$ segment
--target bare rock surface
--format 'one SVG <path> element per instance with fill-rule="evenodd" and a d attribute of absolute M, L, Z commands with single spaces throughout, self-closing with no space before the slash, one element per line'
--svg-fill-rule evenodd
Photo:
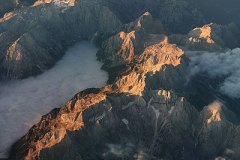
<path fill-rule="evenodd" d="M 183 159 L 189 159 L 210 160 L 218 157 L 233 158 L 239 158 L 240 130 L 237 116 L 223 103 L 217 101 L 206 105 L 199 110 L 188 101 L 184 88 L 188 79 L 187 75 L 189 59 L 187 58 L 183 49 L 216 51 L 239 46 L 239 32 L 234 25 L 218 25 L 213 23 L 193 29 L 187 34 L 171 34 L 171 31 L 184 32 L 183 28 L 188 28 L 204 22 L 200 11 L 193 8 L 186 10 L 193 3 L 183 0 L 177 1 L 173 0 L 154 3 L 150 1 L 139 1 L 133 9 L 137 14 L 126 15 L 133 1 L 114 1 L 108 0 L 104 1 L 92 0 L 88 1 L 60 0 L 56 1 L 46 0 L 37 0 L 30 6 L 25 6 L 5 14 L 0 20 L 0 74 L 1 79 L 7 79 L 22 78 L 40 73 L 54 64 L 62 55 L 66 47 L 79 40 L 92 40 L 98 43 L 101 48 L 97 55 L 99 60 L 104 63 L 103 67 L 110 75 L 109 84 L 101 88 L 91 88 L 76 94 L 65 106 L 55 109 L 43 116 L 39 123 L 33 126 L 26 135 L 21 138 L 13 147 L 10 154 L 10 159 L 18 160 L 57 159 L 81 160 L 100 159 L 164 159 L 168 160 Z M 154 16 L 148 12 L 142 13 L 146 8 L 153 12 Z M 132 22 L 128 22 L 137 16 L 141 16 Z M 159 6 L 162 9 L 160 13 L 156 10 Z M 183 25 L 183 20 L 188 23 Z M 127 23 L 123 24 L 125 18 Z"/>
<path fill-rule="evenodd" d="M 10 159 L 23 159 L 27 160 L 34 159 L 81 159 L 85 160 L 90 159 L 136 159 L 140 157 L 144 159 L 165 159 L 169 160 L 180 159 L 213 159 L 219 156 L 228 157 L 238 157 L 238 151 L 240 142 L 238 121 L 235 115 L 221 102 L 215 102 L 206 106 L 200 111 L 190 104 L 187 99 L 179 95 L 177 91 L 182 89 L 187 80 L 187 68 L 189 60 L 185 55 L 184 51 L 174 44 L 170 43 L 166 35 L 149 33 L 145 28 L 145 20 L 141 17 L 135 23 L 127 24 L 120 32 L 109 37 L 102 43 L 101 50 L 98 54 L 99 59 L 105 63 L 104 67 L 111 75 L 114 68 L 121 67 L 125 70 L 117 70 L 117 74 L 113 78 L 112 83 L 102 88 L 98 89 L 94 88 L 85 90 L 77 94 L 63 107 L 55 109 L 48 114 L 42 117 L 41 121 L 32 127 L 28 133 L 23 137 L 13 146 Z M 151 23 L 151 15 L 146 12 L 143 16 L 148 16 L 147 24 Z"/>
<path fill-rule="evenodd" d="M 229 48 L 233 49 L 234 48 L 238 47 L 240 44 L 240 39 L 238 38 L 240 33 L 235 24 L 221 25 L 210 23 L 212 24 L 208 24 L 201 27 L 195 28 L 192 30 L 186 35 L 174 35 L 174 34 L 170 36 L 170 42 L 178 44 L 190 50 L 194 50 L 213 51 L 218 51 L 225 50 Z"/>
<path fill-rule="evenodd" d="M 29 7 L 25 7 L 7 14 L 0 20 L 0 42 L 1 44 L 0 53 L 1 51 L 0 60 L 1 79 L 13 79 L 24 78 L 29 76 L 38 74 L 42 72 L 55 64 L 55 63 L 63 54 L 67 47 L 77 41 L 84 40 L 90 40 L 96 32 L 105 33 L 111 33 L 121 26 L 121 22 L 117 18 L 109 9 L 101 5 L 101 3 L 90 3 L 86 1 L 82 1 L 76 4 L 72 1 L 67 2 L 59 1 L 49 1 Z"/>

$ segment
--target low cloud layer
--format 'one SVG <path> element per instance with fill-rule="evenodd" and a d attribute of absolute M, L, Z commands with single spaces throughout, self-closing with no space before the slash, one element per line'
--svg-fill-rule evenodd
<path fill-rule="evenodd" d="M 207 73 L 210 78 L 226 77 L 224 81 L 219 87 L 220 92 L 230 97 L 235 98 L 240 98 L 240 48 L 235 48 L 237 49 L 227 51 L 227 52 L 223 53 L 219 53 L 197 52 L 190 52 L 186 55 L 191 59 L 190 72 L 190 78 L 195 75 L 199 73 Z"/>
<path fill-rule="evenodd" d="M 25 134 L 34 123 L 38 122 L 42 115 L 46 114 L 54 108 L 64 105 L 74 94 L 84 89 L 91 87 L 100 87 L 106 84 L 108 77 L 107 73 L 101 70 L 100 71 L 101 63 L 96 60 L 96 56 L 97 48 L 86 42 L 82 42 L 69 49 L 64 57 L 51 69 L 36 77 L 32 77 L 24 80 L 19 80 L 7 83 L 0 82 L 0 124 L 1 128 L 0 135 L 0 158 L 7 157 L 7 152 L 12 144 L 18 139 Z"/>

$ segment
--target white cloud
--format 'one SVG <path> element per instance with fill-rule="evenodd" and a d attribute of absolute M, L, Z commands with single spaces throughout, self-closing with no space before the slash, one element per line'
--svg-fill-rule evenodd
<path fill-rule="evenodd" d="M 227 52 L 223 53 L 211 52 L 190 52 L 186 55 L 191 59 L 190 70 L 190 78 L 195 75 L 199 73 L 207 73 L 210 78 L 226 77 L 223 83 L 219 86 L 219 90 L 224 94 L 230 96 L 228 97 L 236 98 L 240 98 L 240 48 L 235 48 L 237 49 L 227 51 Z"/>
<path fill-rule="evenodd" d="M 6 83 L 0 82 L 0 123 L 1 127 L 0 136 L 0 158 L 6 157 L 7 151 L 13 143 L 26 133 L 33 124 L 38 122 L 42 115 L 47 113 L 53 109 L 63 105 L 78 92 L 84 89 L 92 87 L 100 87 L 106 84 L 108 77 L 107 73 L 99 69 L 102 64 L 96 60 L 96 56 L 97 48 L 86 42 L 82 42 L 69 49 L 64 57 L 51 69 L 36 77 L 32 77 L 27 79 L 14 81 Z"/>

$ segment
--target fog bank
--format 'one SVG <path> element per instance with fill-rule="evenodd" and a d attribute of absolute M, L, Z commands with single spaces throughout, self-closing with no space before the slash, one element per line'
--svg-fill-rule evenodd
<path fill-rule="evenodd" d="M 219 86 L 219 91 L 224 94 L 232 98 L 240 98 L 240 48 L 235 48 L 237 49 L 230 50 L 224 53 L 220 53 L 198 52 L 191 52 L 187 53 L 188 57 L 191 59 L 190 68 L 190 74 L 189 76 L 190 78 L 199 73 L 206 73 L 211 78 L 220 78 L 224 77 L 225 78 L 223 83 Z"/>
<path fill-rule="evenodd" d="M 64 104 L 74 96 L 78 92 L 84 89 L 92 87 L 100 87 L 106 84 L 108 77 L 107 73 L 101 70 L 100 68 L 102 64 L 96 60 L 96 56 L 97 48 L 88 42 L 81 42 L 70 48 L 62 59 L 51 69 L 38 76 L 22 80 L 13 81 L 6 83 L 0 82 L 0 124 L 1 128 L 0 135 L 0 158 L 7 157 L 7 152 L 12 144 L 27 132 L 29 128 L 40 120 L 41 116 L 49 112 L 54 108 L 59 107 Z"/>

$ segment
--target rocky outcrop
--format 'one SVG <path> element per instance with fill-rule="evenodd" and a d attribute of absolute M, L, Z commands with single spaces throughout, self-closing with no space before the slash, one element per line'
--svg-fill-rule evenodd
<path fill-rule="evenodd" d="M 178 33 L 184 33 L 186 32 L 193 27 L 199 25 L 203 24 L 204 19 L 201 16 L 201 10 L 196 9 L 196 7 L 192 1 L 188 0 L 177 0 L 179 1 L 173 0 L 140 0 L 136 1 L 122 0 L 117 1 L 113 0 L 105 0 L 108 7 L 120 17 L 120 19 L 126 23 L 133 21 L 140 16 L 143 12 L 148 11 L 152 13 L 154 18 L 155 18 L 161 21 L 165 27 L 165 28 L 171 32 Z"/>
<path fill-rule="evenodd" d="M 125 71 L 119 75 L 112 85 L 99 89 L 88 90 L 78 94 L 64 107 L 53 111 L 49 114 L 43 117 L 40 123 L 33 127 L 28 134 L 24 137 L 15 145 L 12 159 L 32 159 L 38 155 L 40 151 L 46 148 L 50 148 L 61 141 L 66 135 L 67 131 L 80 130 L 84 125 L 85 121 L 93 121 L 92 118 L 86 118 L 86 120 L 82 117 L 85 113 L 85 109 L 92 110 L 92 108 L 105 106 L 109 108 L 112 104 L 107 105 L 106 99 L 110 99 L 114 95 L 121 95 L 125 97 L 129 95 L 141 98 L 141 101 L 137 100 L 136 104 L 146 105 L 145 100 L 141 96 L 151 88 L 151 82 L 158 78 L 162 80 L 161 84 L 165 85 L 164 79 L 168 79 L 170 83 L 174 76 L 170 77 L 166 76 L 164 72 L 168 70 L 167 68 L 172 68 L 172 74 L 176 74 L 173 68 L 178 66 L 185 65 L 185 62 L 181 63 L 184 58 L 183 51 L 176 46 L 168 43 L 165 36 L 161 36 L 155 39 L 153 38 L 157 35 L 150 35 L 146 36 L 154 43 L 150 43 L 147 45 L 135 43 L 139 46 L 142 45 L 142 51 L 139 51 L 138 56 L 133 50 L 134 57 L 125 63 L 131 63 L 130 70 Z M 119 50 L 127 51 L 122 44 Z M 151 80 L 147 80 L 149 76 L 152 76 Z M 103 112 L 96 111 L 97 115 Z M 145 34 L 141 28 L 139 31 Z M 180 79 L 178 83 L 184 83 Z M 115 60 L 114 56 L 118 56 L 118 54 L 113 56 L 113 60 Z M 185 69 L 180 72 L 184 74 Z M 160 88 L 160 86 L 154 86 L 156 87 Z M 121 35 L 121 33 L 116 35 Z M 96 118 L 93 119 L 95 121 Z"/>
<path fill-rule="evenodd" d="M 46 4 L 53 3 L 60 6 L 68 5 L 69 6 L 74 6 L 76 2 L 76 0 L 36 0 L 33 5 L 34 6 L 41 5 L 42 4 Z"/>
<path fill-rule="evenodd" d="M 170 42 L 178 44 L 191 50 L 199 50 L 212 51 L 216 51 L 223 50 L 229 48 L 235 48 L 239 46 L 240 44 L 239 36 L 238 36 L 240 33 L 235 24 L 224 25 L 220 25 L 211 23 L 212 24 L 205 25 L 202 27 L 196 28 L 192 30 L 186 35 L 171 35 L 170 38 Z"/>
<path fill-rule="evenodd" d="M 51 147 L 58 143 L 65 137 L 67 130 L 73 131 L 78 130 L 84 125 L 83 118 L 83 111 L 93 105 L 100 103 L 106 99 L 106 91 L 101 91 L 98 89 L 89 89 L 76 95 L 72 100 L 67 103 L 65 107 L 53 110 L 50 114 L 43 116 L 40 123 L 31 128 L 28 134 L 19 141 L 15 146 L 16 153 L 11 154 L 12 159 L 34 159 L 39 153 L 42 149 Z"/>
<path fill-rule="evenodd" d="M 223 24 L 225 25 L 229 23 L 235 22 L 239 27 L 240 23 L 239 17 L 237 13 L 240 6 L 240 2 L 237 0 L 228 0 L 230 1 L 222 0 L 211 0 L 209 1 L 205 0 L 201 1 L 197 0 L 140 0 L 136 1 L 126 0 L 117 0 L 119 1 L 111 0 L 105 0 L 107 5 L 120 19 L 126 23 L 133 21 L 140 16 L 143 12 L 148 11 L 152 13 L 155 18 L 159 19 L 170 33 L 177 33 L 186 34 L 188 31 L 197 26 L 201 26 L 205 24 L 213 22 L 219 24 Z"/>
<path fill-rule="evenodd" d="M 234 145 L 239 142 L 239 126 L 234 125 L 233 117 L 233 113 L 228 110 L 221 104 L 217 102 L 215 102 L 205 107 L 200 113 L 190 106 L 186 107 L 186 103 L 182 107 L 184 108 L 179 107 L 173 108 L 173 114 L 171 111 L 171 116 L 166 118 L 162 127 L 159 133 L 158 137 L 154 145 L 156 150 L 152 149 L 154 154 L 159 158 L 172 159 L 214 159 L 219 156 L 225 157 L 227 150 L 235 150 L 239 148 Z M 239 154 L 235 152 L 232 154 L 236 156 Z M 166 138 L 171 135 L 172 139 Z M 174 114 L 174 109 L 178 110 Z M 228 149 L 228 147 L 231 148 L 233 149 Z"/>
<path fill-rule="evenodd" d="M 1 46 L 0 50 L 1 54 L 0 61 L 1 79 L 9 79 L 22 78 L 38 74 L 42 72 L 51 66 L 61 57 L 68 46 L 79 40 L 89 40 L 98 32 L 104 34 L 110 33 L 118 30 L 121 25 L 121 23 L 113 13 L 107 8 L 101 5 L 101 3 L 90 3 L 86 1 L 80 1 L 73 6 L 75 1 L 70 1 L 67 3 L 60 1 L 47 2 L 48 3 L 38 4 L 31 7 L 23 7 L 23 8 L 10 13 L 4 16 L 0 21 L 1 28 L 0 29 L 0 40 Z"/>
<path fill-rule="evenodd" d="M 63 54 L 67 47 L 77 41 L 82 40 L 90 39 L 98 32 L 96 35 L 111 33 L 117 33 L 122 26 L 120 20 L 129 22 L 147 10 L 151 11 L 153 17 L 147 12 L 137 20 L 125 26 L 124 32 L 119 35 L 126 45 L 130 45 L 129 52 L 125 56 L 122 52 L 119 56 L 123 56 L 128 62 L 132 57 L 131 48 L 142 50 L 137 46 L 131 47 L 132 43 L 142 43 L 146 41 L 151 41 L 149 37 L 144 40 L 138 37 L 144 37 L 139 28 L 150 34 L 158 34 L 173 31 L 179 33 L 185 32 L 194 26 L 204 24 L 204 18 L 201 18 L 201 9 L 196 9 L 193 3 L 187 0 L 175 1 L 149 1 L 141 0 L 137 2 L 123 0 L 119 1 L 105 0 L 93 0 L 89 1 L 81 0 L 20 0 L 16 1 L 0 1 L 0 15 L 2 15 L 0 21 L 0 41 L 1 45 L 0 68 L 0 79 L 17 79 L 39 74 L 53 65 Z M 170 36 L 170 43 L 182 44 L 192 49 L 203 49 L 214 50 L 227 47 L 232 48 L 239 45 L 239 41 L 235 35 L 239 35 L 236 28 L 232 25 L 226 26 L 222 26 L 211 24 L 201 28 L 197 28 L 192 31 L 186 36 Z M 128 42 L 127 38 L 132 40 L 135 36 L 137 38 Z M 112 48 L 115 49 L 121 47 L 115 44 L 117 48 Z M 211 35 L 207 32 L 211 29 Z M 119 57 L 119 63 L 123 63 Z M 128 7 L 131 7 L 131 11 L 129 11 Z M 133 42 L 135 41 L 143 41 L 141 42 Z M 135 33 L 128 33 L 132 31 Z M 116 35 L 115 39 L 118 39 Z"/>
<path fill-rule="evenodd" d="M 234 124 L 234 114 L 218 103 L 209 104 L 200 113 L 182 97 L 178 97 L 173 91 L 157 90 L 150 90 L 141 96 L 113 93 L 109 87 L 101 89 L 89 89 L 78 94 L 62 108 L 54 110 L 49 114 L 43 117 L 41 121 L 30 130 L 28 134 L 21 139 L 14 147 L 13 153 L 11 159 L 36 159 L 49 160 L 59 158 L 70 159 L 123 159 L 133 159 L 137 157 L 144 157 L 144 159 L 167 159 L 171 160 L 178 159 L 200 159 L 209 160 L 219 156 L 226 157 L 238 157 L 239 139 L 239 126 Z"/>
<path fill-rule="evenodd" d="M 136 65 L 133 66 L 118 79 L 117 78 L 116 82 L 114 86 L 119 92 L 124 93 L 129 93 L 137 95 L 141 95 L 145 88 L 148 88 L 149 86 L 156 87 L 161 87 L 172 88 L 184 86 L 183 85 L 185 81 L 184 74 L 186 70 L 187 64 L 187 60 L 184 58 L 182 50 L 171 44 L 165 43 L 164 41 L 157 44 L 146 47 L 140 56 L 135 59 Z M 171 77 L 163 75 L 169 74 L 170 72 L 174 75 Z M 155 84 L 155 79 L 159 80 L 160 84 Z M 179 78 L 176 82 L 174 78 L 176 76 Z M 170 71 L 170 68 L 177 68 L 172 70 L 173 72 Z M 178 76 L 181 75 L 181 78 Z M 148 87 L 145 86 L 148 85 Z"/>
<path fill-rule="evenodd" d="M 177 75 L 181 74 L 181 80 L 178 79 L 179 83 L 183 83 L 185 79 L 184 73 L 186 69 L 188 61 L 184 54 L 183 50 L 182 50 L 175 45 L 168 43 L 168 37 L 162 34 L 154 34 L 148 29 L 147 25 L 155 26 L 156 22 L 157 21 L 153 21 L 152 16 L 147 12 L 141 16 L 138 20 L 132 23 L 126 25 L 124 30 L 117 34 L 104 41 L 98 55 L 99 58 L 104 64 L 103 68 L 109 72 L 110 76 L 114 74 L 112 68 L 118 68 L 120 67 L 127 68 L 121 76 L 121 73 L 116 74 L 121 77 L 114 87 L 121 88 L 124 93 L 124 89 L 129 93 L 129 88 L 137 88 L 136 94 L 139 95 L 144 90 L 145 84 L 145 78 L 159 75 L 157 73 L 163 70 L 169 70 L 166 72 L 170 73 L 171 68 L 176 68 L 176 72 L 177 73 L 171 73 Z M 170 88 L 172 82 L 167 80 Z M 132 92 L 134 95 L 135 89 Z M 162 74 L 161 77 L 165 77 Z M 116 80 L 116 77 L 112 78 Z M 182 68 L 178 70 L 177 68 Z M 135 79 L 134 81 L 131 79 Z M 121 85 L 121 87 L 117 86 Z"/>
<path fill-rule="evenodd" d="M 112 36 L 103 42 L 102 45 L 101 49 L 98 54 L 99 59 L 107 63 L 106 67 L 111 68 L 120 65 L 125 65 L 130 63 L 137 56 L 142 53 L 144 48 L 153 44 L 163 41 L 165 37 L 160 35 L 154 34 L 153 35 L 154 31 L 158 33 L 160 33 L 164 32 L 162 26 L 159 22 L 154 20 L 152 16 L 149 12 L 146 12 L 139 18 L 135 21 L 125 25 L 122 31 L 113 36 Z"/>
<path fill-rule="evenodd" d="M 199 133 L 198 142 L 198 146 L 199 156 L 203 159 L 212 159 L 218 156 L 233 158 L 234 158 L 234 156 L 239 158 L 239 152 L 237 151 L 239 147 L 239 143 L 240 139 L 239 134 L 239 126 L 236 125 L 237 119 L 235 115 L 230 111 L 222 104 L 219 102 L 213 102 L 207 106 L 203 109 L 200 115 L 200 123 L 202 124 Z"/>
<path fill-rule="evenodd" d="M 168 37 L 164 35 L 158 35 L 150 33 L 145 28 L 145 17 L 148 25 L 151 21 L 151 15 L 146 13 L 135 22 L 125 26 L 122 31 L 108 38 L 102 43 L 101 50 L 98 54 L 99 59 L 105 63 L 104 68 L 108 70 L 110 75 L 115 74 L 111 84 L 99 89 L 88 89 L 77 94 L 64 106 L 54 110 L 42 117 L 41 121 L 32 127 L 28 133 L 23 137 L 13 146 L 10 159 L 23 159 L 27 160 L 34 159 L 50 160 L 59 159 L 136 159 L 140 157 L 144 159 L 165 159 L 169 160 L 180 159 L 200 159 L 209 160 L 220 156 L 225 157 L 239 157 L 238 153 L 240 141 L 238 121 L 234 114 L 222 103 L 216 102 L 204 107 L 203 111 L 199 111 L 193 106 L 183 97 L 176 93 L 183 88 L 186 81 L 186 75 L 188 63 L 188 58 L 185 56 L 184 51 L 168 41 Z M 116 74 L 110 71 L 119 67 L 125 68 Z"/>
<path fill-rule="evenodd" d="M 0 79 L 7 79 L 22 78 L 40 73 L 50 67 L 61 57 L 68 46 L 79 40 L 88 40 L 92 39 L 100 44 L 100 50 L 97 57 L 104 63 L 103 69 L 107 70 L 110 76 L 109 85 L 99 89 L 94 88 L 83 91 L 77 94 L 64 106 L 53 110 L 42 118 L 39 123 L 33 126 L 26 135 L 19 140 L 13 147 L 9 158 L 15 160 L 54 159 L 160 159 L 174 160 L 179 159 L 193 160 L 191 159 L 209 160 L 218 157 L 239 158 L 240 130 L 236 116 L 224 104 L 217 102 L 210 104 L 199 110 L 185 98 L 184 88 L 187 80 L 186 74 L 189 61 L 184 52 L 177 44 L 192 50 L 207 50 L 214 51 L 239 46 L 238 31 L 234 25 L 223 26 L 214 24 L 209 24 L 199 28 L 195 28 L 186 35 L 165 34 L 171 30 L 181 32 L 193 24 L 189 22 L 197 17 L 202 23 L 201 13 L 194 8 L 187 10 L 192 4 L 186 0 L 157 2 L 140 0 L 132 11 L 137 13 L 125 17 L 129 6 L 133 1 L 126 0 L 114 1 L 108 0 L 102 1 L 94 0 L 90 1 L 80 0 L 38 0 L 32 2 L 31 7 L 27 7 L 22 4 L 20 9 L 10 12 L 4 9 L 4 15 L 0 20 Z M 120 20 L 133 18 L 147 8 L 150 8 L 154 16 L 147 12 L 134 21 L 123 25 Z M 187 25 L 182 23 L 187 21 Z"/>

